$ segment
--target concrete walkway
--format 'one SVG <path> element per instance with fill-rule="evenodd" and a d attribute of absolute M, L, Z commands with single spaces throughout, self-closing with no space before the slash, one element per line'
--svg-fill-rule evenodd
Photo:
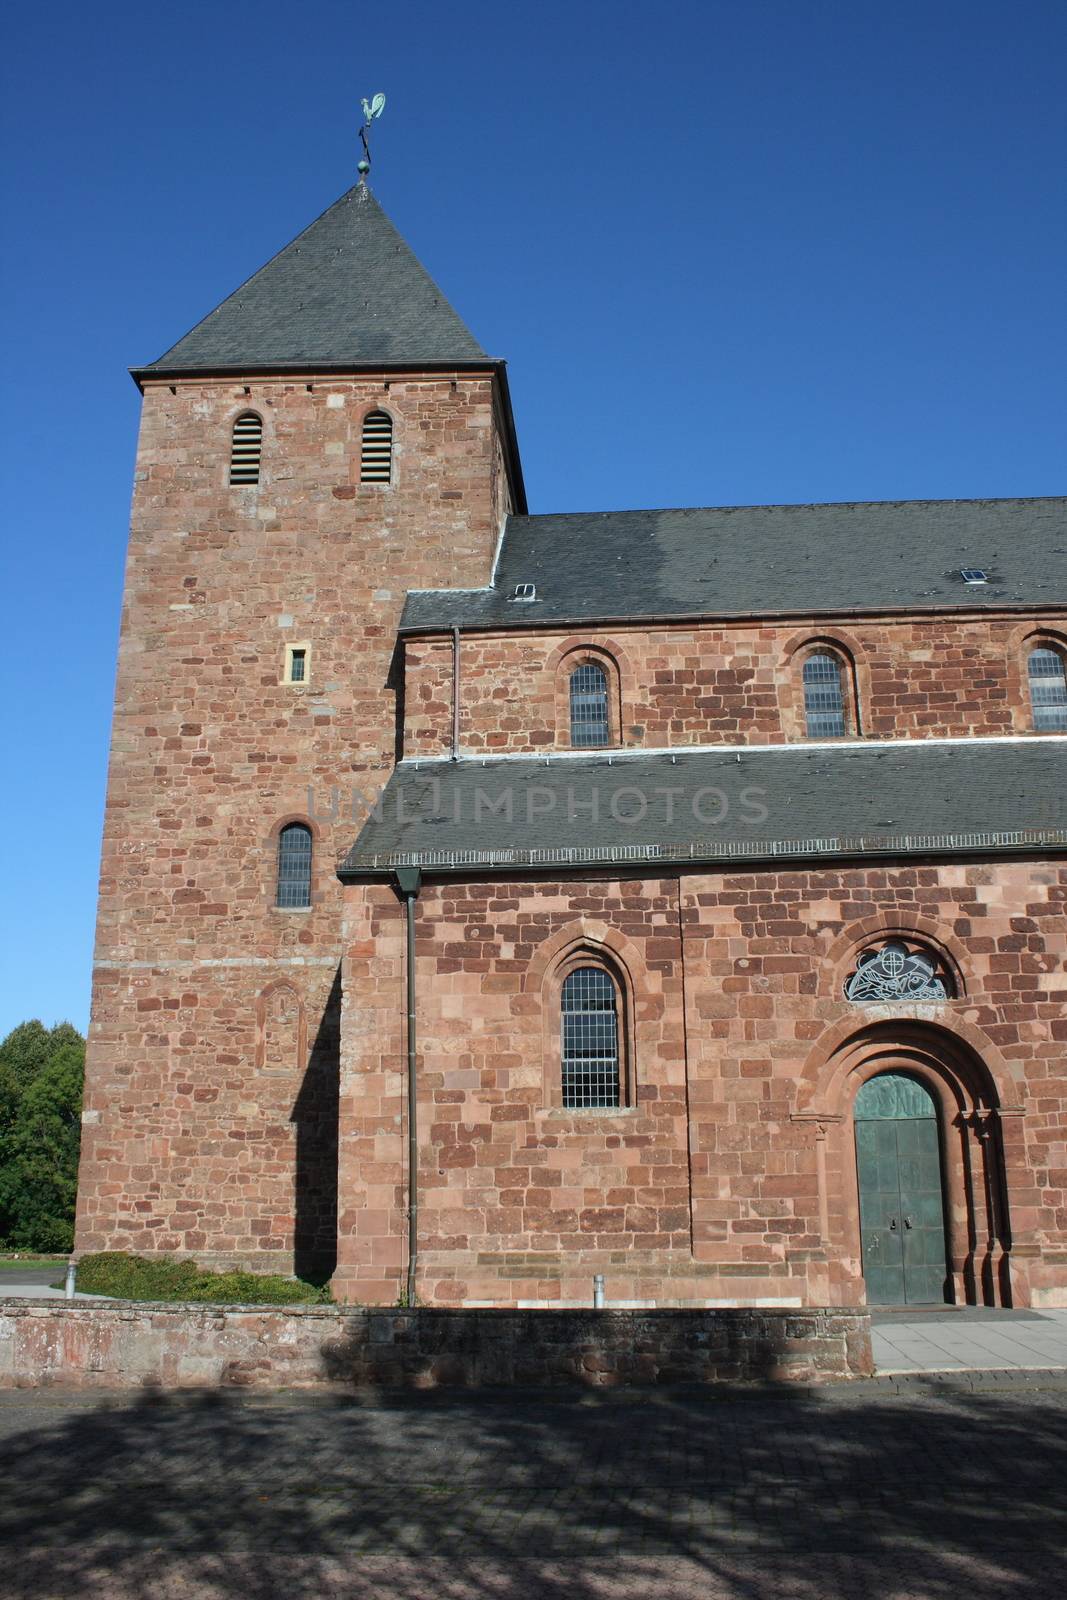
<path fill-rule="evenodd" d="M 66 1298 L 65 1289 L 39 1285 L 15 1284 L 0 1284 L 0 1301 L 5 1298 L 60 1299 Z M 76 1291 L 74 1298 L 81 1301 L 92 1300 L 106 1301 L 111 1304 L 112 1297 L 91 1295 Z"/>
<path fill-rule="evenodd" d="M 872 1341 L 876 1371 L 880 1376 L 932 1372 L 1038 1370 L 1067 1369 L 1067 1310 L 1007 1310 L 998 1308 L 945 1306 L 927 1310 L 912 1308 L 876 1309 L 872 1310 Z"/>
<path fill-rule="evenodd" d="M 32 1264 L 22 1267 L 8 1263 L 0 1272 L 0 1300 L 6 1298 L 65 1299 L 65 1287 L 53 1287 L 64 1284 L 67 1263 L 62 1260 L 42 1265 Z M 104 1299 L 108 1297 L 89 1295 L 77 1292 L 75 1298 L 81 1300 Z"/>

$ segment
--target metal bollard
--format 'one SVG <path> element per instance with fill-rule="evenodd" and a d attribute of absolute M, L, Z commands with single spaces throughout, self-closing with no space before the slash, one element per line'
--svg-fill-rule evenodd
<path fill-rule="evenodd" d="M 605 1280 L 603 1274 L 595 1274 L 593 1280 L 593 1303 L 594 1309 L 603 1309 L 605 1304 Z"/>
<path fill-rule="evenodd" d="M 76 1272 L 76 1265 L 73 1261 L 69 1261 L 66 1268 L 65 1291 L 65 1296 L 68 1300 L 74 1298 L 75 1294 Z"/>

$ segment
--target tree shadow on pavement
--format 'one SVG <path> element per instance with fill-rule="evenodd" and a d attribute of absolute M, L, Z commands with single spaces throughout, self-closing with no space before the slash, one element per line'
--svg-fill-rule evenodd
<path fill-rule="evenodd" d="M 251 1396 L 229 1392 L 63 1397 L 57 1389 L 6 1395 L 0 1405 L 0 1452 L 6 1476 L 0 1523 L 9 1548 L 0 1593 L 49 1600 L 86 1595 L 141 1600 L 395 1595 L 502 1600 L 610 1600 L 655 1596 L 790 1600 L 821 1596 L 991 1600 L 1056 1592 L 1067 1525 L 1067 1392 L 898 1396 L 857 1383 L 815 1390 L 770 1388 L 608 1395 L 554 1391 L 363 1398 L 336 1393 Z"/>

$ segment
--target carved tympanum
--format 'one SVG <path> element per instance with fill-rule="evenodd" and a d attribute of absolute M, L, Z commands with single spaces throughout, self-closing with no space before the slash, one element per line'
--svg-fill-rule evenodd
<path fill-rule="evenodd" d="M 890 941 L 879 948 L 865 952 L 859 959 L 856 970 L 846 982 L 844 991 L 847 999 L 853 1002 L 943 1000 L 949 997 L 949 990 L 944 979 L 938 975 L 938 962 L 923 950 L 911 951 L 900 941 Z"/>

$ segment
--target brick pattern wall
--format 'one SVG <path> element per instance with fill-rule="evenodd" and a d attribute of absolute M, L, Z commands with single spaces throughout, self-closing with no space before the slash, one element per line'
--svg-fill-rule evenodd
<path fill-rule="evenodd" d="M 580 880 L 425 884 L 418 902 L 420 1296 L 430 1303 L 585 1302 L 593 1273 L 605 1273 L 613 1299 L 672 1304 L 722 1300 L 839 1303 L 862 1299 L 848 1094 L 833 1064 L 871 1033 L 864 1061 L 906 1065 L 935 1058 L 964 1085 L 987 1084 L 1006 1113 L 1002 1119 L 1016 1295 L 1067 1291 L 1062 1245 L 1067 1199 L 1067 872 L 1060 863 L 1004 863 L 625 878 L 594 874 Z M 340 1286 L 350 1297 L 391 1302 L 403 1286 L 405 1228 L 403 908 L 386 885 L 349 887 L 342 1084 Z M 576 944 L 602 952 L 631 988 L 634 1107 L 618 1113 L 563 1113 L 556 1102 L 558 1001 L 551 977 Z M 942 1004 L 855 1007 L 841 993 L 859 951 L 903 930 L 926 942 L 961 979 L 958 997 Z M 958 1293 L 983 1298 L 982 1271 L 996 1272 L 1004 1240 L 992 1240 L 982 1260 L 956 1263 Z M 958 1230 L 980 1223 L 981 1195 L 953 1195 Z"/>
<path fill-rule="evenodd" d="M 136 471 L 103 851 L 77 1248 L 167 1249 L 282 1268 L 333 1256 L 341 899 L 334 866 L 394 761 L 403 699 L 394 659 L 397 620 L 408 587 L 484 582 L 508 499 L 489 376 L 457 375 L 177 383 L 146 388 Z M 316 834 L 313 904 L 307 912 L 274 909 L 277 828 L 294 818 L 310 820 Z M 394 483 L 359 483 L 362 416 L 379 405 L 394 417 Z M 232 419 L 249 408 L 264 416 L 262 472 L 258 486 L 228 486 Z M 282 683 L 286 643 L 309 645 L 308 681 L 298 686 Z"/>
<path fill-rule="evenodd" d="M 518 1313 L 419 1309 L 379 1312 L 321 1307 L 281 1309 L 179 1305 L 92 1306 L 9 1301 L 0 1303 L 0 1388 L 59 1386 L 70 1389 L 158 1387 L 299 1388 L 319 1386 L 426 1389 L 485 1385 L 609 1387 L 721 1381 L 812 1381 L 870 1376 L 872 1369 L 869 1317 L 848 1309 L 782 1313 L 754 1310 L 692 1314 L 609 1311 Z"/>
<path fill-rule="evenodd" d="M 828 640 L 856 665 L 849 700 L 858 699 L 858 724 L 865 738 L 994 736 L 1032 731 L 1025 657 L 1043 623 L 1036 614 L 1026 623 L 1017 618 L 850 620 L 847 629 L 828 627 L 824 618 L 772 628 L 753 623 L 659 628 L 591 628 L 584 633 L 537 632 L 463 635 L 461 647 L 461 749 L 472 754 L 526 752 L 570 746 L 565 693 L 560 693 L 575 652 L 592 645 L 614 666 L 621 697 L 621 743 L 625 746 L 665 747 L 726 742 L 776 743 L 805 737 L 800 671 L 807 643 Z M 452 712 L 451 643 L 444 638 L 411 638 L 405 646 L 406 704 L 404 748 L 407 755 L 437 755 L 449 750 Z M 851 706 L 848 729 L 855 735 L 856 707 Z"/>

